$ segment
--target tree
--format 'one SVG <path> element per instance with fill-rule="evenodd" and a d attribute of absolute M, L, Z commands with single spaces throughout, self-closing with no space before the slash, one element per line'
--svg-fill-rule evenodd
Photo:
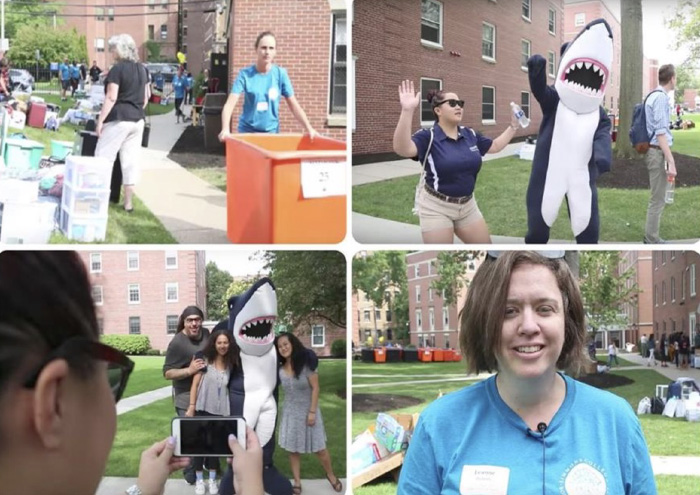
<path fill-rule="evenodd" d="M 441 251 L 437 257 L 437 267 L 438 278 L 432 282 L 431 287 L 444 295 L 443 300 L 445 306 L 450 306 L 456 303 L 461 290 L 467 287 L 467 282 L 466 273 L 469 262 L 476 259 L 478 253 L 473 251 Z"/>
<path fill-rule="evenodd" d="M 684 100 L 684 93 L 686 89 L 696 89 L 700 88 L 700 79 L 697 73 L 690 63 L 686 62 L 676 68 L 676 85 L 674 93 L 675 95 L 675 102 L 682 104 Z M 694 109 L 694 101 L 692 106 Z"/>
<path fill-rule="evenodd" d="M 27 25 L 19 28 L 9 51 L 8 56 L 14 64 L 32 64 L 36 63 L 35 53 L 38 48 L 41 58 L 38 63 L 43 64 L 54 61 L 63 61 L 65 56 L 72 60 L 87 60 L 87 48 L 85 37 L 79 34 L 75 28 L 67 31 L 56 31 L 48 29 L 37 29 L 32 25 Z"/>
<path fill-rule="evenodd" d="M 627 128 L 631 123 L 634 106 L 642 100 L 643 96 L 642 78 L 643 68 L 642 0 L 621 0 L 621 56 L 620 67 L 624 68 L 620 73 L 619 121 L 622 128 L 618 130 L 618 137 L 615 144 L 615 156 L 621 158 L 629 158 L 638 156 L 627 136 Z"/>
<path fill-rule="evenodd" d="M 676 32 L 675 42 L 676 50 L 682 46 L 691 53 L 685 62 L 692 66 L 700 60 L 700 5 L 694 0 L 679 0 L 677 9 L 673 18 L 666 25 Z"/>
<path fill-rule="evenodd" d="M 593 334 L 604 328 L 627 323 L 625 316 L 620 314 L 620 306 L 627 302 L 634 302 L 639 292 L 639 288 L 636 283 L 631 282 L 634 272 L 632 267 L 620 273 L 619 268 L 620 257 L 619 252 L 605 251 L 581 251 L 579 259 L 580 279 L 580 288 L 583 299 L 589 326 Z"/>
<path fill-rule="evenodd" d="M 161 45 L 153 40 L 149 40 L 145 43 L 148 55 L 148 61 L 155 62 L 159 62 L 161 55 Z"/>
<path fill-rule="evenodd" d="M 222 320 L 228 316 L 227 302 L 228 298 L 227 292 L 234 278 L 226 271 L 219 269 L 215 262 L 209 262 L 206 266 L 206 283 L 207 289 L 206 312 L 209 319 Z"/>
<path fill-rule="evenodd" d="M 46 29 L 53 24 L 53 17 L 47 14 L 57 12 L 56 6 L 45 2 L 41 0 L 25 0 L 21 2 L 5 2 L 5 34 L 6 38 L 13 40 L 21 27 L 30 26 L 34 28 L 38 32 Z"/>
<path fill-rule="evenodd" d="M 266 268 L 277 290 L 279 320 L 295 328 L 302 323 L 312 323 L 319 318 L 340 327 L 346 327 L 346 271 L 347 267 L 344 255 L 336 251 L 267 251 L 261 256 L 267 261 Z"/>

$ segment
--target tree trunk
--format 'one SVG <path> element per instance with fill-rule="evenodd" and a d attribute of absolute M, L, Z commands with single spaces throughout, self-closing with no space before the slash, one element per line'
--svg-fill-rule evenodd
<path fill-rule="evenodd" d="M 635 105 L 643 100 L 643 55 L 642 6 L 641 0 L 621 0 L 621 29 L 620 94 L 619 105 L 620 111 L 618 132 L 615 147 L 615 156 L 621 158 L 638 157 L 636 152 L 629 141 L 628 134 Z"/>

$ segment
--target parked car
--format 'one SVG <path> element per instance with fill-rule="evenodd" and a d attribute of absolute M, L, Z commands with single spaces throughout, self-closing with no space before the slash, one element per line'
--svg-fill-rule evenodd
<path fill-rule="evenodd" d="M 149 71 L 154 79 L 155 80 L 156 76 L 161 75 L 163 76 L 164 82 L 168 83 L 172 82 L 174 76 L 176 75 L 178 66 L 177 64 L 161 63 L 146 63 L 146 67 Z"/>
<path fill-rule="evenodd" d="M 34 90 L 34 77 L 27 70 L 23 69 L 10 68 L 11 90 L 14 91 L 18 90 L 22 91 L 26 91 L 30 92 Z"/>

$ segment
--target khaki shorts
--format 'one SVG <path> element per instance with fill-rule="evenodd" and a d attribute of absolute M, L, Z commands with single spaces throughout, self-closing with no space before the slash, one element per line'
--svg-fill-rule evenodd
<path fill-rule="evenodd" d="M 109 122 L 103 125 L 102 132 L 96 147 L 95 156 L 107 158 L 109 163 L 114 163 L 118 154 L 119 154 L 123 178 L 123 184 L 129 186 L 136 185 L 140 176 L 140 169 L 139 164 L 140 160 L 142 137 L 145 123 L 143 119 L 137 122 L 117 121 Z"/>
<path fill-rule="evenodd" d="M 421 229 L 424 232 L 442 229 L 456 229 L 464 227 L 479 220 L 484 220 L 474 197 L 464 204 L 456 204 L 447 202 L 428 194 L 426 190 L 422 189 L 419 194 L 418 203 L 419 217 Z"/>

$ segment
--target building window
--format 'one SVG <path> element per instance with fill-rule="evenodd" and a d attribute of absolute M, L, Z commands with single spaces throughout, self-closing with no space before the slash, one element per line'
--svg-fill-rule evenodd
<path fill-rule="evenodd" d="M 495 122 L 495 87 L 482 86 L 482 121 L 486 121 Z"/>
<path fill-rule="evenodd" d="M 675 277 L 671 277 L 671 302 L 674 303 L 676 299 L 676 290 Z"/>
<path fill-rule="evenodd" d="M 371 320 L 371 311 L 369 310 L 364 310 L 363 313 L 363 321 L 368 322 L 372 321 Z"/>
<path fill-rule="evenodd" d="M 185 9 L 183 11 L 183 19 L 187 19 L 188 15 L 188 11 L 189 10 Z"/>
<path fill-rule="evenodd" d="M 553 78 L 555 77 L 556 57 L 555 53 L 549 50 L 548 55 L 548 66 L 547 64 L 548 69 L 547 74 L 548 72 L 548 76 Z"/>
<path fill-rule="evenodd" d="M 531 0 L 522 0 L 522 17 L 527 20 L 531 20 Z"/>
<path fill-rule="evenodd" d="M 166 251 L 165 254 L 165 265 L 166 269 L 177 269 L 178 267 L 178 260 L 177 251 Z"/>
<path fill-rule="evenodd" d="M 136 316 L 138 317 L 129 317 L 129 334 L 133 334 L 137 335 L 142 333 L 141 332 L 140 317 Z"/>
<path fill-rule="evenodd" d="M 427 101 L 428 93 L 432 90 L 438 91 L 442 89 L 442 82 L 441 80 L 421 78 L 421 118 L 422 126 L 431 123 L 435 120 L 431 104 Z M 414 270 L 416 278 L 419 274 L 417 264 Z"/>
<path fill-rule="evenodd" d="M 183 26 L 183 37 L 186 37 L 188 33 L 188 28 L 187 26 Z"/>
<path fill-rule="evenodd" d="M 691 334 L 695 331 L 697 323 L 697 317 L 695 312 L 691 312 L 690 314 L 689 312 L 689 321 L 688 319 L 689 325 L 689 333 Z"/>
<path fill-rule="evenodd" d="M 325 347 L 325 326 L 321 325 L 312 325 L 312 347 Z"/>
<path fill-rule="evenodd" d="M 175 334 L 177 331 L 177 327 L 179 318 L 178 315 L 167 315 L 166 318 L 166 333 L 169 334 Z"/>
<path fill-rule="evenodd" d="M 421 0 L 421 41 L 440 46 L 442 45 L 442 4 L 434 0 Z"/>
<path fill-rule="evenodd" d="M 332 47 L 330 101 L 330 114 L 345 114 L 347 107 L 347 19 L 345 14 L 337 13 L 333 15 L 333 26 Z"/>
<path fill-rule="evenodd" d="M 154 31 L 155 26 L 153 25 L 148 25 L 148 40 L 154 40 L 155 38 L 155 29 Z"/>
<path fill-rule="evenodd" d="M 496 49 L 495 50 L 496 38 L 496 29 L 494 25 L 487 23 L 482 23 L 482 58 L 486 59 L 490 61 L 495 61 Z"/>
<path fill-rule="evenodd" d="M 105 42 L 104 38 L 95 38 L 94 42 L 96 50 L 96 52 L 104 52 L 105 50 Z"/>
<path fill-rule="evenodd" d="M 521 92 L 521 103 L 520 105 L 524 113 L 527 118 L 530 118 L 529 109 L 530 111 L 530 96 L 529 92 Z"/>
<path fill-rule="evenodd" d="M 448 308 L 444 308 L 442 309 L 443 321 L 443 330 L 449 328 L 449 310 Z"/>
<path fill-rule="evenodd" d="M 392 320 L 392 311 L 389 309 L 387 309 L 386 312 L 386 322 L 391 322 Z"/>
<path fill-rule="evenodd" d="M 666 286 L 666 282 L 664 281 L 663 280 L 662 285 L 661 294 L 662 304 L 665 305 L 667 300 Z"/>
<path fill-rule="evenodd" d="M 579 13 L 575 14 L 575 27 L 580 27 L 585 25 L 586 24 L 586 20 L 585 13 Z"/>
<path fill-rule="evenodd" d="M 429 301 L 432 302 L 433 300 L 433 289 L 431 288 L 429 288 Z"/>
<path fill-rule="evenodd" d="M 162 9 L 167 9 L 169 0 L 161 0 L 161 5 Z"/>
<path fill-rule="evenodd" d="M 90 273 L 102 273 L 102 262 L 101 253 L 90 253 Z"/>
<path fill-rule="evenodd" d="M 527 70 L 527 63 L 530 57 L 531 49 L 531 41 L 522 39 L 521 42 L 521 68 Z"/>
<path fill-rule="evenodd" d="M 691 264 L 690 267 L 689 286 L 690 284 L 690 297 L 692 297 L 696 296 L 696 275 L 695 264 Z"/>
<path fill-rule="evenodd" d="M 665 251 L 662 251 L 661 254 L 662 261 L 662 265 L 666 263 L 667 259 L 667 255 Z"/>
<path fill-rule="evenodd" d="M 183 44 L 182 47 L 182 52 L 183 54 L 187 54 L 188 48 L 187 44 Z"/>
<path fill-rule="evenodd" d="M 432 308 L 429 308 L 429 318 L 430 330 L 434 330 L 435 328 L 435 321 L 434 308 L 430 307 Z"/>
<path fill-rule="evenodd" d="M 686 294 L 686 274 L 685 269 L 682 273 L 681 282 L 681 300 L 685 300 Z"/>
<path fill-rule="evenodd" d="M 161 27 L 160 32 L 161 30 L 161 39 L 165 40 L 166 39 L 168 34 L 167 31 L 167 26 L 166 24 L 162 24 Z"/>
<path fill-rule="evenodd" d="M 381 320 L 381 310 L 375 309 L 375 321 Z"/>
<path fill-rule="evenodd" d="M 556 35 L 556 12 L 554 8 L 549 8 L 548 17 L 548 30 L 550 34 L 555 35 Z"/>
<path fill-rule="evenodd" d="M 656 285 L 654 285 L 654 302 L 655 306 L 658 306 L 659 302 L 658 297 L 658 286 Z"/>
<path fill-rule="evenodd" d="M 155 9 L 155 0 L 149 0 L 149 9 L 151 9 L 151 10 Z"/>
<path fill-rule="evenodd" d="M 104 8 L 98 7 L 95 8 L 95 12 L 96 20 L 99 21 L 104 21 Z"/>
<path fill-rule="evenodd" d="M 140 304 L 140 288 L 139 284 L 130 284 L 128 287 L 128 304 Z"/>
<path fill-rule="evenodd" d="M 139 270 L 139 252 L 135 251 L 128 251 L 127 254 L 127 271 L 135 271 Z"/>
<path fill-rule="evenodd" d="M 165 287 L 166 291 L 166 302 L 178 302 L 179 296 L 179 287 L 177 282 L 175 283 L 166 283 Z"/>
<path fill-rule="evenodd" d="M 100 285 L 94 285 L 96 286 L 92 286 L 92 297 L 95 305 L 99 305 L 98 306 L 103 304 L 103 287 Z"/>
<path fill-rule="evenodd" d="M 108 20 L 110 21 L 114 21 L 114 8 L 108 8 L 107 10 Z"/>
<path fill-rule="evenodd" d="M 418 284 L 415 288 L 415 299 L 416 303 L 420 303 L 421 301 L 421 288 Z"/>
<path fill-rule="evenodd" d="M 104 318 L 98 317 L 97 319 L 98 331 L 99 335 L 103 335 L 104 333 Z"/>
<path fill-rule="evenodd" d="M 422 331 L 422 312 L 419 308 L 417 311 L 416 309 L 416 327 L 418 331 Z"/>
<path fill-rule="evenodd" d="M 670 257 L 672 261 L 675 260 L 676 256 L 676 251 L 671 251 Z"/>

